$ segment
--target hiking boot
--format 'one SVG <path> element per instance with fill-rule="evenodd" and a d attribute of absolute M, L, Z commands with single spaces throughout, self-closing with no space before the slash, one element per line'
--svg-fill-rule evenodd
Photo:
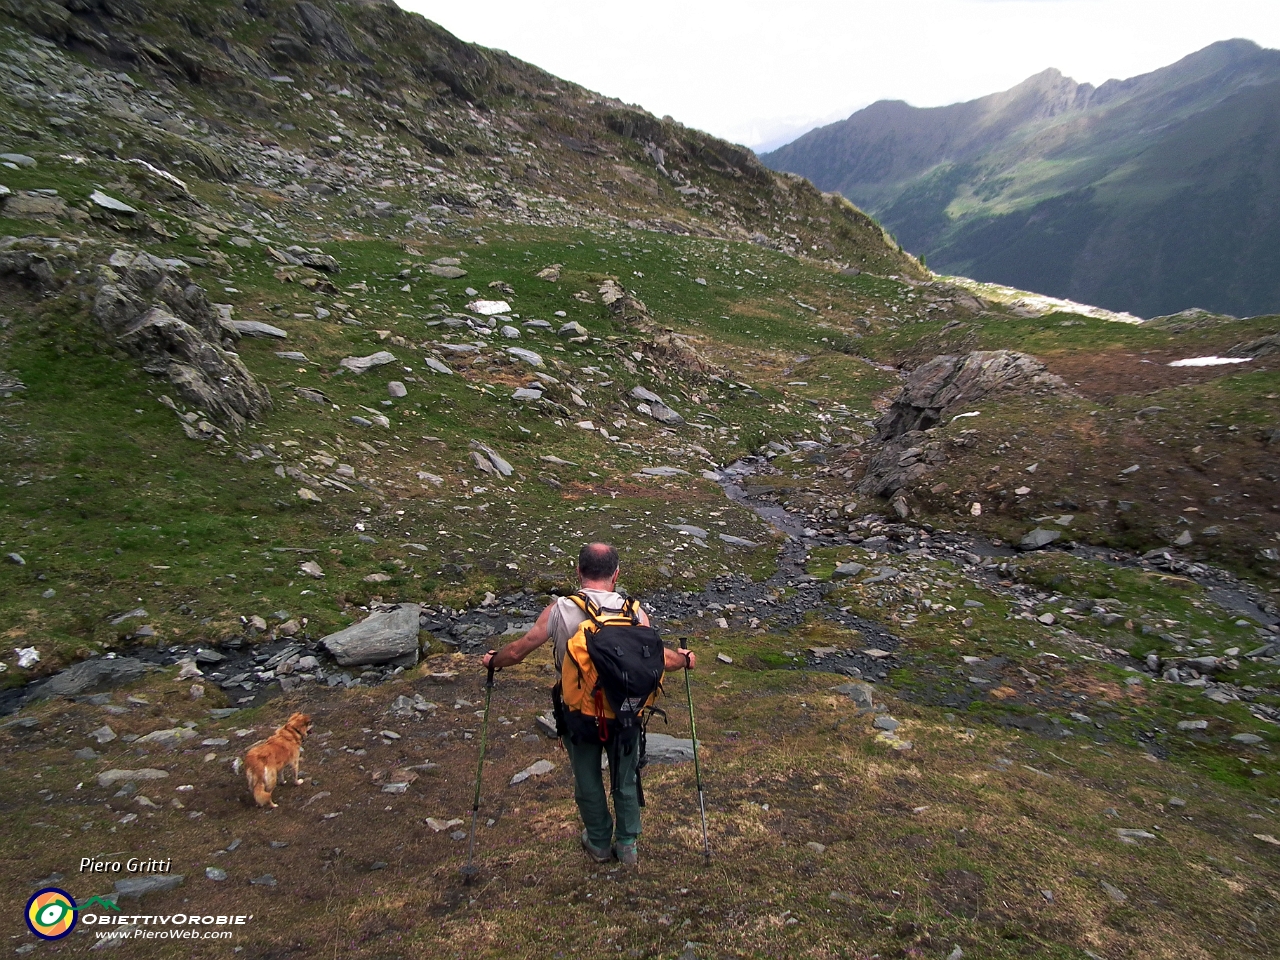
<path fill-rule="evenodd" d="M 628 866 L 634 866 L 638 864 L 638 848 L 635 842 L 620 844 L 615 845 L 614 852 L 619 862 Z"/>
<path fill-rule="evenodd" d="M 594 847 L 590 842 L 587 831 L 584 829 L 581 836 L 581 845 L 588 856 L 598 863 L 604 863 L 609 862 L 612 858 L 612 851 L 608 849 L 602 849 Z"/>

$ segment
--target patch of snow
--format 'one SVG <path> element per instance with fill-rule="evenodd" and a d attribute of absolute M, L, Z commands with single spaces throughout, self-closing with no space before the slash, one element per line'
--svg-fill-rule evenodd
<path fill-rule="evenodd" d="M 1228 358 L 1212 356 L 1183 359 L 1169 363 L 1169 367 L 1202 367 L 1241 363 L 1249 361 L 1253 358 Z"/>

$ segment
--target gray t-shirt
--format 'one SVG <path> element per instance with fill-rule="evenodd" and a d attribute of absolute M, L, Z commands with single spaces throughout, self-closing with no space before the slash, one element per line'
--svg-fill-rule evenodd
<path fill-rule="evenodd" d="M 556 602 L 548 621 L 548 631 L 554 645 L 554 659 L 557 671 L 561 671 L 563 660 L 566 654 L 568 641 L 576 632 L 579 626 L 587 617 L 576 603 L 568 597 L 561 597 Z M 621 611 L 627 599 L 615 592 L 587 588 L 581 591 L 604 611 L 611 612 Z"/>

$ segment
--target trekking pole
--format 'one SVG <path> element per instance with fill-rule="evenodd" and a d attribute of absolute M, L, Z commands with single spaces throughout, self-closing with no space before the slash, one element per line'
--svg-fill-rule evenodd
<path fill-rule="evenodd" d="M 701 817 L 704 845 L 703 856 L 710 862 L 710 852 L 703 786 L 701 778 L 695 718 L 691 690 L 691 682 L 688 669 L 685 669 L 686 688 L 689 711 L 696 784 Z M 680 638 L 680 650 L 688 652 L 688 638 Z"/>
<path fill-rule="evenodd" d="M 483 764 L 487 741 L 487 729 L 495 669 L 491 661 L 488 669 L 479 756 L 472 811 L 472 821 L 470 833 L 467 864 L 459 870 L 464 879 L 464 885 L 470 884 L 479 871 L 473 862 L 481 791 Z"/>

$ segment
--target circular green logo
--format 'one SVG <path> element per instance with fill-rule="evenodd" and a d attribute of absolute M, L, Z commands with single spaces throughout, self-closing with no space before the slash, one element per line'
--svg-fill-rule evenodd
<path fill-rule="evenodd" d="M 69 893 L 57 888 L 43 888 L 35 893 L 28 902 L 25 914 L 27 925 L 36 936 L 45 940 L 58 940 L 69 934 L 74 928 L 77 920 L 76 903 Z"/>

